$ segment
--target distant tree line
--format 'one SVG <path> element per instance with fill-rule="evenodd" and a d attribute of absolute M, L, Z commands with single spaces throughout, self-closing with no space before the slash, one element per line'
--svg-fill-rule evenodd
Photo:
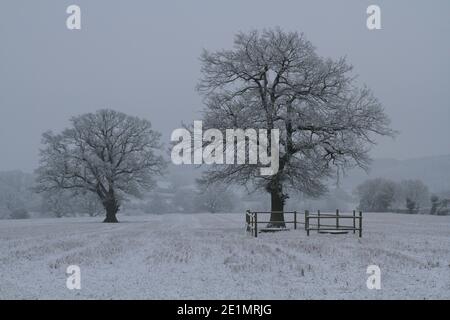
<path fill-rule="evenodd" d="M 8 172 L 0 172 L 0 219 L 12 218 L 15 219 L 24 219 L 29 218 L 34 214 L 45 217 L 59 217 L 79 215 L 88 215 L 93 216 L 103 213 L 101 203 L 94 197 L 85 193 L 74 194 L 61 190 L 39 194 L 34 191 L 35 180 L 34 175 L 18 171 L 12 171 Z"/>
<path fill-rule="evenodd" d="M 18 171 L 10 172 L 0 172 L 0 219 L 25 219 L 33 217 L 58 217 L 89 216 L 94 217 L 104 215 L 104 207 L 100 200 L 95 194 L 88 192 L 57 189 L 37 193 L 35 189 L 35 175 Z M 225 185 L 219 184 L 208 186 L 194 185 L 180 181 L 169 176 L 164 182 L 168 183 L 168 187 L 158 187 L 140 197 L 123 202 L 124 211 L 155 214 L 174 213 L 194 213 L 199 212 L 208 213 L 243 212 L 244 207 L 238 194 Z"/>
<path fill-rule="evenodd" d="M 219 213 L 242 212 L 244 211 L 241 200 L 237 193 L 233 192 L 226 186 L 221 184 L 217 184 L 206 187 L 201 185 L 179 185 L 175 182 L 169 183 L 170 187 L 162 188 L 156 188 L 145 200 L 125 205 L 127 209 L 133 209 L 145 213 L 159 214 L 170 213 Z"/>
<path fill-rule="evenodd" d="M 446 198 L 441 199 L 436 195 L 431 195 L 428 187 L 420 180 L 405 180 L 398 182 L 384 178 L 376 178 L 367 180 L 361 184 L 356 188 L 355 193 L 359 200 L 359 209 L 372 212 L 384 212 L 417 213 L 444 214 L 448 214 L 450 210 L 446 208 L 450 202 Z"/>

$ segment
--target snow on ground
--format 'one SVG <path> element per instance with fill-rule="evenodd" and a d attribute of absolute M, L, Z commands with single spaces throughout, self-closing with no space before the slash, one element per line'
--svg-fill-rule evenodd
<path fill-rule="evenodd" d="M 121 224 L 101 224 L 98 218 L 73 218 L 0 221 L 0 298 L 39 299 L 90 299 L 94 298 L 111 299 L 272 299 L 384 299 L 401 298 L 450 299 L 450 217 L 377 213 L 364 215 L 363 238 L 352 235 L 326 235 L 313 232 L 309 238 L 302 229 L 269 234 L 260 234 L 256 240 L 244 232 L 244 215 L 232 214 L 183 214 L 153 215 L 134 217 L 120 216 Z M 66 287 L 66 267 L 73 264 L 81 266 L 81 290 L 70 291 Z M 366 267 L 376 263 L 381 269 L 381 290 L 367 290 Z"/>

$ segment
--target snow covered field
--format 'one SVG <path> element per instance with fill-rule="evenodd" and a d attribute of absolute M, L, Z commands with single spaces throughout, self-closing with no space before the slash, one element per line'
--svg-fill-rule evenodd
<path fill-rule="evenodd" d="M 169 215 L 150 215 L 137 217 L 119 216 L 121 224 L 101 224 L 98 218 L 79 218 L 0 221 L 0 298 L 63 299 L 119 298 L 132 299 L 225 299 L 229 298 L 268 299 L 346 299 L 437 298 L 450 299 L 450 217 L 391 214 L 365 214 L 363 239 L 353 235 L 320 235 L 313 232 L 309 238 L 302 229 L 272 234 L 261 234 L 256 240 L 243 231 L 244 215 L 232 214 L 173 214 Z M 66 287 L 66 267 L 73 264 L 81 266 L 81 290 L 70 291 Z M 366 267 L 376 263 L 381 269 L 381 290 L 367 290 Z"/>

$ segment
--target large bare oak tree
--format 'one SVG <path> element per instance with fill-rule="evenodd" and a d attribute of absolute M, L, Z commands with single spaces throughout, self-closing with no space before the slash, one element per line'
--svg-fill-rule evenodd
<path fill-rule="evenodd" d="M 101 110 L 94 113 L 90 113 L 71 118 L 71 127 L 64 130 L 58 134 L 47 132 L 43 134 L 43 141 L 44 147 L 40 153 L 40 166 L 37 172 L 39 190 L 44 191 L 66 189 L 83 192 L 88 191 L 95 193 L 101 201 L 106 211 L 106 217 L 104 222 L 118 222 L 116 215 L 119 210 L 122 199 L 129 194 L 139 196 L 142 191 L 150 189 L 154 184 L 154 176 L 161 174 L 165 164 L 164 160 L 158 153 L 160 147 L 160 133 L 153 130 L 149 121 L 111 110 Z"/>
<path fill-rule="evenodd" d="M 204 51 L 201 57 L 201 77 L 198 88 L 205 101 L 203 129 L 216 128 L 223 130 L 233 128 L 280 129 L 280 156 L 278 173 L 271 176 L 261 176 L 257 165 L 215 165 L 206 172 L 204 180 L 207 184 L 218 181 L 248 185 L 266 190 L 271 196 L 271 226 L 284 227 L 283 209 L 289 190 L 295 190 L 311 196 L 318 196 L 326 191 L 326 179 L 347 168 L 354 166 L 367 167 L 370 160 L 368 154 L 370 145 L 374 144 L 373 135 L 393 135 L 388 119 L 381 104 L 366 86 L 358 87 L 350 65 L 342 58 L 335 60 L 320 57 L 310 42 L 301 34 L 275 29 L 236 34 L 233 49 L 213 52 Z"/>

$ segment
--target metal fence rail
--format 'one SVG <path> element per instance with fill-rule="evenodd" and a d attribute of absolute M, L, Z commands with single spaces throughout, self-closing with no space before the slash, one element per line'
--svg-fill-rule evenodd
<path fill-rule="evenodd" d="M 324 232 L 331 231 L 353 231 L 354 235 L 358 230 L 359 237 L 362 237 L 362 214 L 361 210 L 357 216 L 355 210 L 353 210 L 352 215 L 344 215 L 340 214 L 339 210 L 336 210 L 336 214 L 324 214 L 319 211 L 315 214 L 310 214 L 308 210 L 305 211 L 304 216 L 304 222 L 298 222 L 297 211 L 267 211 L 253 212 L 247 209 L 245 219 L 246 232 L 249 232 L 252 236 L 257 237 L 258 233 L 258 224 L 278 223 L 293 224 L 295 230 L 298 224 L 303 225 L 308 236 L 310 235 L 310 231 Z M 271 214 L 274 213 L 293 214 L 293 220 L 277 221 L 262 221 L 258 219 L 258 214 Z M 347 220 L 352 219 L 352 225 L 343 225 L 341 220 Z M 335 220 L 334 224 L 321 223 L 322 219 L 331 220 Z M 311 223 L 311 220 L 316 221 L 316 223 Z"/>
<path fill-rule="evenodd" d="M 359 211 L 359 214 L 357 216 L 355 210 L 353 210 L 352 215 L 344 215 L 340 214 L 339 210 L 336 210 L 336 214 L 321 214 L 320 210 L 316 215 L 310 214 L 307 209 L 305 212 L 305 229 L 309 237 L 310 231 L 317 231 L 318 233 L 321 231 L 353 231 L 353 234 L 355 234 L 357 230 L 359 237 L 362 237 L 362 211 Z M 321 219 L 330 219 L 335 220 L 335 224 L 321 224 Z M 350 226 L 341 224 L 341 220 L 345 220 L 346 219 L 352 219 L 352 225 Z M 317 220 L 317 224 L 311 224 L 310 219 Z M 358 225 L 356 224 L 358 220 Z"/>
<path fill-rule="evenodd" d="M 253 237 L 257 237 L 258 231 L 258 224 L 279 223 L 290 224 L 291 222 L 294 226 L 294 229 L 297 229 L 297 224 L 305 224 L 297 221 L 297 211 L 267 211 L 253 212 L 247 209 L 246 214 L 246 231 L 251 233 Z M 293 220 L 291 221 L 287 220 L 283 221 L 262 221 L 258 220 L 258 214 L 271 214 L 273 213 L 293 214 Z"/>

